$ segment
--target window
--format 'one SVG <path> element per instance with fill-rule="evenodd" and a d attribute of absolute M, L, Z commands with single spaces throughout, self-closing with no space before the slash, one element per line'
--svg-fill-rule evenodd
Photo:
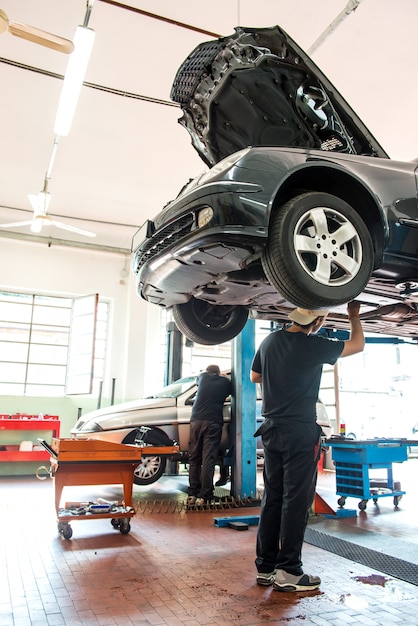
<path fill-rule="evenodd" d="M 6 292 L 0 292 L 0 395 L 64 396 L 66 387 L 67 367 L 72 315 L 75 299 L 69 298 Z M 94 358 L 94 379 L 103 379 L 104 370 L 108 315 L 108 301 L 99 301 L 98 308 Z"/>

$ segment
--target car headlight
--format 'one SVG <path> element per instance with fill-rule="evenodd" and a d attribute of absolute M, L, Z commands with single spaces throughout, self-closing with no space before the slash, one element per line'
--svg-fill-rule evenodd
<path fill-rule="evenodd" d="M 199 210 L 197 217 L 197 224 L 199 228 L 201 228 L 206 225 L 210 222 L 213 216 L 213 210 L 210 206 L 205 206 L 205 207 Z"/>

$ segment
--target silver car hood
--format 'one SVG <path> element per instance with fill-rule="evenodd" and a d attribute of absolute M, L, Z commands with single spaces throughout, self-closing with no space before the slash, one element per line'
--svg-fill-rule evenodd
<path fill-rule="evenodd" d="M 109 428 L 111 422 L 115 422 L 118 427 L 128 426 L 136 423 L 134 418 L 141 410 L 153 410 L 162 409 L 170 407 L 176 407 L 176 398 L 144 398 L 106 407 L 87 413 L 79 418 L 75 426 L 70 433 L 78 433 L 87 422 L 94 422 L 103 427 L 106 423 L 106 429 Z"/>

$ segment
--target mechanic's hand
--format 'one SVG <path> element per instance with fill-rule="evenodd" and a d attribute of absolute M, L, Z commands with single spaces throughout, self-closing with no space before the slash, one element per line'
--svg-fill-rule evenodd
<path fill-rule="evenodd" d="M 352 301 L 348 303 L 347 308 L 347 313 L 349 318 L 354 317 L 359 317 L 360 305 L 360 303 L 356 301 Z"/>

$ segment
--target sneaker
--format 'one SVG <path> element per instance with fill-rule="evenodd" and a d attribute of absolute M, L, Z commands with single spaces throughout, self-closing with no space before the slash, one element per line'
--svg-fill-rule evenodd
<path fill-rule="evenodd" d="M 230 478 L 228 477 L 226 478 L 221 478 L 215 482 L 215 486 L 218 487 L 226 485 L 229 481 L 230 483 Z"/>
<path fill-rule="evenodd" d="M 313 590 L 319 587 L 321 583 L 321 579 L 316 576 L 311 576 L 306 574 L 298 575 L 294 575 L 282 570 L 277 570 L 274 577 L 273 584 L 273 588 L 278 591 L 288 591 L 292 592 Z"/>
<path fill-rule="evenodd" d="M 270 586 L 274 581 L 275 571 L 271 571 L 273 572 L 266 573 L 262 572 L 258 572 L 256 580 L 257 584 L 265 586 Z"/>

